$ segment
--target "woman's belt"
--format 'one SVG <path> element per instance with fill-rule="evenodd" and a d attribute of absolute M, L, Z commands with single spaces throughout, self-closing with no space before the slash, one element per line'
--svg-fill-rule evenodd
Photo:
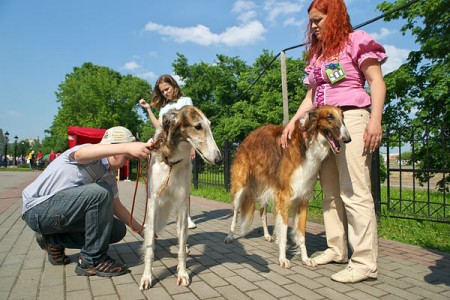
<path fill-rule="evenodd" d="M 362 109 L 369 111 L 370 106 L 361 107 L 355 106 L 340 106 L 341 110 L 344 112 L 349 110 Z"/>

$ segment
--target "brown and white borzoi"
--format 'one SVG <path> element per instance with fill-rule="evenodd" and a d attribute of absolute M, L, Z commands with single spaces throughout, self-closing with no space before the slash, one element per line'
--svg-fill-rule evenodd
<path fill-rule="evenodd" d="M 166 225 L 171 212 L 175 212 L 177 218 L 178 238 L 179 244 L 177 285 L 189 285 L 189 276 L 186 269 L 186 263 L 187 253 L 186 249 L 187 235 L 188 200 L 190 193 L 192 166 L 190 156 L 191 147 L 195 148 L 196 152 L 208 163 L 221 163 L 221 154 L 213 137 L 210 127 L 210 122 L 200 110 L 192 106 L 185 106 L 179 110 L 173 110 L 167 113 L 163 117 L 162 131 L 156 135 L 156 139 L 160 144 L 158 150 L 153 152 L 150 164 L 148 213 L 145 223 L 146 224 L 144 242 L 142 248 L 144 255 L 144 271 L 140 283 L 140 289 L 145 290 L 150 288 L 152 284 L 152 268 L 154 259 L 155 235 Z"/>
<path fill-rule="evenodd" d="M 291 208 L 295 215 L 292 236 L 301 253 L 302 262 L 309 266 L 315 266 L 315 262 L 308 257 L 305 242 L 306 220 L 308 205 L 308 201 L 312 195 L 320 166 L 323 161 L 329 153 L 330 149 L 337 155 L 340 151 L 340 142 L 348 143 L 351 139 L 343 121 L 343 114 L 340 108 L 327 105 L 310 111 L 302 122 L 302 126 L 295 127 L 288 145 L 284 150 L 280 144 L 280 139 L 284 126 L 267 125 L 253 131 L 238 148 L 231 170 L 231 194 L 233 201 L 234 213 L 230 231 L 225 240 L 226 244 L 232 242 L 238 213 L 241 212 L 241 235 L 248 233 L 254 214 L 256 203 L 261 206 L 261 214 L 265 238 L 270 241 L 272 240 L 267 228 L 265 210 L 270 201 L 275 200 L 274 215 L 274 234 L 279 247 L 279 263 L 281 267 L 290 268 L 290 262 L 286 257 L 286 248 L 289 212 Z"/>

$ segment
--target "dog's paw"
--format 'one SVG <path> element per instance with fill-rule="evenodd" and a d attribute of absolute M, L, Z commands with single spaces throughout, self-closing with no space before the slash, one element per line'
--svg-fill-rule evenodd
<path fill-rule="evenodd" d="M 302 259 L 302 263 L 307 266 L 310 267 L 317 267 L 318 265 L 314 259 L 306 258 L 308 259 Z"/>
<path fill-rule="evenodd" d="M 274 242 L 274 240 L 273 236 L 269 235 L 265 235 L 264 237 L 266 240 L 266 241 L 270 242 Z"/>
<path fill-rule="evenodd" d="M 232 243 L 234 239 L 233 237 L 234 236 L 230 234 L 228 235 L 227 236 L 224 241 L 224 242 L 228 244 L 228 243 Z"/>
<path fill-rule="evenodd" d="M 143 275 L 140 282 L 140 290 L 148 290 L 152 285 L 152 280 L 151 275 L 149 276 Z"/>
<path fill-rule="evenodd" d="M 289 260 L 285 258 L 280 258 L 279 261 L 281 267 L 284 268 L 291 268 L 290 260 Z"/>
<path fill-rule="evenodd" d="M 184 286 L 188 286 L 190 284 L 190 280 L 187 272 L 185 271 L 187 270 L 181 271 L 179 269 L 178 273 L 177 284 L 179 287 L 180 285 Z"/>

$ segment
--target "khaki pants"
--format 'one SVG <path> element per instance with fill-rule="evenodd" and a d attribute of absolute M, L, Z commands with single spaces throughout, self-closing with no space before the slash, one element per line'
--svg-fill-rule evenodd
<path fill-rule="evenodd" d="M 358 272 L 372 278 L 377 278 L 377 257 L 378 253 L 377 226 L 373 200 L 370 187 L 370 176 L 371 154 L 364 150 L 363 135 L 371 113 L 362 109 L 344 111 L 344 121 L 350 133 L 352 141 L 344 145 L 340 154 L 336 155 L 332 153 L 323 161 L 320 173 L 320 180 L 324 195 L 323 207 L 325 228 L 328 248 L 324 253 L 336 261 L 345 261 L 348 256 L 348 244 L 351 248 L 353 253 L 349 261 L 349 266 Z"/>

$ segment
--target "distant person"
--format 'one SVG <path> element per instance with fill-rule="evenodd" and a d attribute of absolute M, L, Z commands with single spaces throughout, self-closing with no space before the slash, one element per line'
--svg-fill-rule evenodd
<path fill-rule="evenodd" d="M 42 169 L 44 165 L 44 156 L 42 151 L 40 150 L 39 149 L 36 159 L 36 168 L 38 169 Z"/>
<path fill-rule="evenodd" d="M 128 129 L 118 126 L 107 130 L 99 144 L 85 144 L 76 146 L 66 151 L 59 156 L 41 173 L 37 179 L 24 189 L 22 194 L 23 200 L 22 217 L 30 228 L 36 232 L 36 239 L 40 247 L 48 252 L 48 261 L 54 265 L 64 265 L 70 263 L 69 257 L 65 256 L 65 248 L 81 249 L 77 265 L 75 269 L 75 274 L 87 276 L 95 275 L 107 277 L 121 275 L 127 272 L 127 266 L 109 257 L 107 253 L 110 244 L 120 241 L 126 234 L 125 224 L 129 226 L 130 214 L 120 201 L 118 187 L 115 172 L 123 166 L 130 157 L 145 158 L 150 154 L 151 143 L 134 142 L 135 138 Z M 132 224 L 135 229 L 140 224 L 133 218 Z"/>
<path fill-rule="evenodd" d="M 56 155 L 52 149 L 49 155 L 49 163 L 51 163 L 56 157 Z"/>
<path fill-rule="evenodd" d="M 35 160 L 35 154 L 34 149 L 32 152 L 31 150 L 27 156 L 27 162 L 31 170 L 32 169 L 34 168 Z"/>
<path fill-rule="evenodd" d="M 145 99 L 141 99 L 139 102 L 142 107 L 145 108 L 149 116 L 151 123 L 156 129 L 162 125 L 162 116 L 172 109 L 180 109 L 186 105 L 193 105 L 192 99 L 189 97 L 183 97 L 181 89 L 175 79 L 169 75 L 162 75 L 157 80 L 154 88 L 151 94 L 151 104 L 147 103 Z M 193 229 L 197 227 L 191 218 L 189 208 L 188 222 L 188 229 Z M 151 109 L 151 106 L 159 110 L 159 119 L 156 118 Z M 191 160 L 195 159 L 195 152 L 194 148 L 191 148 Z M 190 208 L 190 197 L 189 199 L 189 206 Z"/>

